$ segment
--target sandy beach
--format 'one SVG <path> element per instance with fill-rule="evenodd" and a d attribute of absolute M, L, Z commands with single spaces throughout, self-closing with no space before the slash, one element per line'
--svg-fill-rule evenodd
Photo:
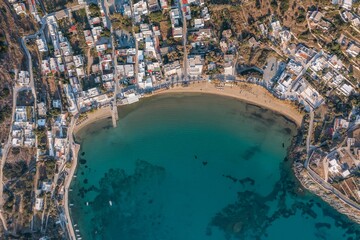
<path fill-rule="evenodd" d="M 87 118 L 83 120 L 73 128 L 75 129 L 73 130 L 75 135 L 79 132 L 79 130 L 90 124 L 106 118 L 111 118 L 111 111 L 110 107 L 103 107 L 105 108 L 100 108 L 92 112 L 87 112 Z"/>
<path fill-rule="evenodd" d="M 185 87 L 181 86 L 176 86 L 170 89 L 164 89 L 145 96 L 153 96 L 161 94 L 176 93 L 202 93 L 213 94 L 231 97 L 241 100 L 245 102 L 269 109 L 282 115 L 283 115 L 293 121 L 299 126 L 301 126 L 303 114 L 298 111 L 290 102 L 282 100 L 276 98 L 264 88 L 260 86 L 253 84 L 243 83 L 239 83 L 236 85 L 229 86 L 225 86 L 222 88 L 216 88 L 214 84 L 207 82 L 203 82 L 199 83 L 192 83 L 188 86 Z"/>
<path fill-rule="evenodd" d="M 147 97 L 155 96 L 160 94 L 179 93 L 205 93 L 231 97 L 265 108 L 269 109 L 282 115 L 295 122 L 299 126 L 300 126 L 304 115 L 301 113 L 289 102 L 277 99 L 264 88 L 255 84 L 241 83 L 231 86 L 225 86 L 222 88 L 216 88 L 214 84 L 207 82 L 197 83 L 191 84 L 185 87 L 183 86 L 175 86 L 170 89 L 164 89 L 144 96 Z M 111 112 L 110 107 L 106 107 L 95 110 L 97 111 L 87 113 L 87 118 L 81 121 L 74 129 L 75 134 L 84 127 L 94 122 L 111 117 Z"/>

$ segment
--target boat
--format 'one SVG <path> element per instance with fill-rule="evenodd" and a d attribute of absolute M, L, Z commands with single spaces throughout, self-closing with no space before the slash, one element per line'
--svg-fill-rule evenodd
<path fill-rule="evenodd" d="M 86 202 L 86 206 L 90 205 L 89 204 L 89 202 Z"/>
<path fill-rule="evenodd" d="M 112 205 L 112 201 L 110 199 L 109 204 L 111 207 Z"/>

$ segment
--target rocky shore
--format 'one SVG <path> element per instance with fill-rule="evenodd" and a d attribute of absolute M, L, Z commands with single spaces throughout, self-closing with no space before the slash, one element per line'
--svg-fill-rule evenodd
<path fill-rule="evenodd" d="M 311 177 L 309 173 L 304 167 L 303 162 L 299 161 L 294 161 L 293 167 L 295 175 L 302 185 L 305 188 L 318 196 L 339 212 L 347 216 L 356 223 L 360 224 L 360 211 L 350 206 L 339 198 L 333 193 L 327 189 L 326 189 L 319 184 Z"/>

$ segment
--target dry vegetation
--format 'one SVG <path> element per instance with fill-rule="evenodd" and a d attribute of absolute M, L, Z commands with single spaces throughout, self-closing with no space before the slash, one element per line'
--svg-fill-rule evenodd
<path fill-rule="evenodd" d="M 0 56 L 0 112 L 0 142 L 3 143 L 6 139 L 9 131 L 11 111 L 10 111 L 12 104 L 12 84 L 14 80 L 14 69 L 22 69 L 26 60 L 22 51 L 19 40 L 22 35 L 36 32 L 34 21 L 30 17 L 22 16 L 17 16 L 10 4 L 5 1 L 0 1 L 0 43 L 1 47 Z"/>

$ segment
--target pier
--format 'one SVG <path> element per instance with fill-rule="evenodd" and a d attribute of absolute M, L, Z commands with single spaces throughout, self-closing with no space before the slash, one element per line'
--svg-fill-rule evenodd
<path fill-rule="evenodd" d="M 111 110 L 112 118 L 112 123 L 114 128 L 118 127 L 117 126 L 118 114 L 117 106 L 115 105 L 113 105 Z"/>

